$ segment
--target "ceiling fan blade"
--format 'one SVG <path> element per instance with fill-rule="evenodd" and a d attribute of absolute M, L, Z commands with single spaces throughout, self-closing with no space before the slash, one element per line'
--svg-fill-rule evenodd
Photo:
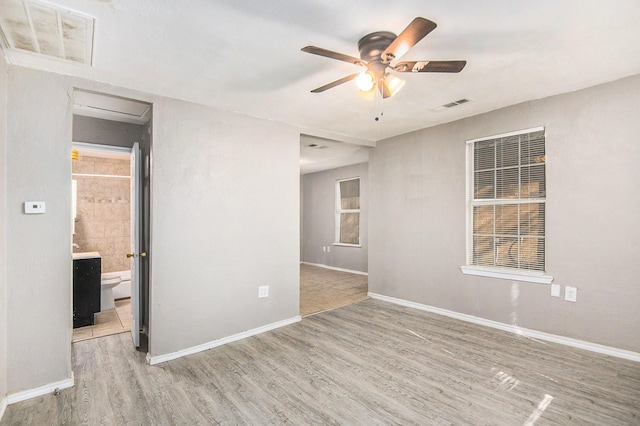
<path fill-rule="evenodd" d="M 350 75 L 317 88 L 311 91 L 311 93 L 319 93 L 334 87 L 352 80 L 356 78 L 359 74 L 360 73 L 356 73 L 351 75 Z"/>
<path fill-rule="evenodd" d="M 436 28 L 437 24 L 427 19 L 419 17 L 416 17 L 398 36 L 387 48 L 382 54 L 381 57 L 384 63 L 388 63 L 403 56 L 406 52 L 428 34 Z"/>
<path fill-rule="evenodd" d="M 307 46 L 301 49 L 304 52 L 326 57 L 351 63 L 357 65 L 366 65 L 366 63 L 360 59 L 355 57 L 332 51 L 318 47 L 314 46 Z"/>
<path fill-rule="evenodd" d="M 466 61 L 462 60 L 460 61 L 407 61 L 396 64 L 393 68 L 395 71 L 402 72 L 433 72 L 456 73 L 460 72 L 466 66 Z"/>

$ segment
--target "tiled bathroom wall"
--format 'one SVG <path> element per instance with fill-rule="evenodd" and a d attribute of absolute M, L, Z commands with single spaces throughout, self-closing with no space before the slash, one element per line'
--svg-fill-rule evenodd
<path fill-rule="evenodd" d="M 74 247 L 73 252 L 87 252 L 96 251 L 100 253 L 102 258 L 102 272 L 109 272 L 130 270 L 130 261 L 125 257 L 130 248 L 130 167 L 129 159 L 101 158 L 81 155 L 79 159 L 72 162 L 72 178 L 77 181 L 77 212 L 73 240 L 80 248 Z"/>

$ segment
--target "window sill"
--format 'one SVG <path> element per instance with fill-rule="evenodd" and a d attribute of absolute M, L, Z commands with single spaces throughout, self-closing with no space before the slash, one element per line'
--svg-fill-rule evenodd
<path fill-rule="evenodd" d="M 335 246 L 348 247 L 360 248 L 363 247 L 359 244 L 355 244 L 339 243 L 338 243 L 334 243 L 331 245 Z"/>
<path fill-rule="evenodd" d="M 463 274 L 511 280 L 522 281 L 544 284 L 549 284 L 553 281 L 553 277 L 543 273 L 516 271 L 505 269 L 474 266 L 461 266 L 460 268 Z"/>

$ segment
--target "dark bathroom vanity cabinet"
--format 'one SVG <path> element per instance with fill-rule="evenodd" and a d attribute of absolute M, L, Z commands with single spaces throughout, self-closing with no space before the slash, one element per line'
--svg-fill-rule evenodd
<path fill-rule="evenodd" d="M 94 314 L 100 311 L 101 305 L 100 301 L 101 291 L 101 258 L 99 253 L 95 252 L 90 252 L 86 253 L 73 253 L 73 328 L 94 325 Z"/>

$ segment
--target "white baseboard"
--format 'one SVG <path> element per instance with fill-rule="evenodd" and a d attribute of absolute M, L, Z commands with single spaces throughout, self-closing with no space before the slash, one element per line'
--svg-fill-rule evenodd
<path fill-rule="evenodd" d="M 312 266 L 321 267 L 327 269 L 333 270 L 350 273 L 368 276 L 368 273 L 366 272 L 359 271 L 341 268 L 322 264 L 318 264 L 307 262 L 301 262 L 299 263 L 304 264 Z"/>
<path fill-rule="evenodd" d="M 608 355 L 633 361 L 640 362 L 640 353 L 594 343 L 539 331 L 520 327 L 452 311 L 418 303 L 373 293 L 368 293 L 369 297 L 380 300 L 420 310 L 447 316 L 456 319 L 494 328 L 531 338 L 553 342 L 602 354 Z"/>
<path fill-rule="evenodd" d="M 152 356 L 148 353 L 146 358 L 149 365 L 154 365 L 186 356 L 217 347 L 229 343 L 266 332 L 272 330 L 301 321 L 301 316 L 299 315 L 294 317 L 273 323 L 260 327 L 236 334 L 220 339 L 171 353 L 162 355 Z"/>
<path fill-rule="evenodd" d="M 5 412 L 8 404 L 7 401 L 6 397 L 0 400 L 0 422 L 1 422 Z"/>
<path fill-rule="evenodd" d="M 70 378 L 60 381 L 41 386 L 36 388 L 11 394 L 6 397 L 7 404 L 11 404 L 55 392 L 53 391 L 69 388 L 74 386 L 74 376 L 72 371 Z"/>

